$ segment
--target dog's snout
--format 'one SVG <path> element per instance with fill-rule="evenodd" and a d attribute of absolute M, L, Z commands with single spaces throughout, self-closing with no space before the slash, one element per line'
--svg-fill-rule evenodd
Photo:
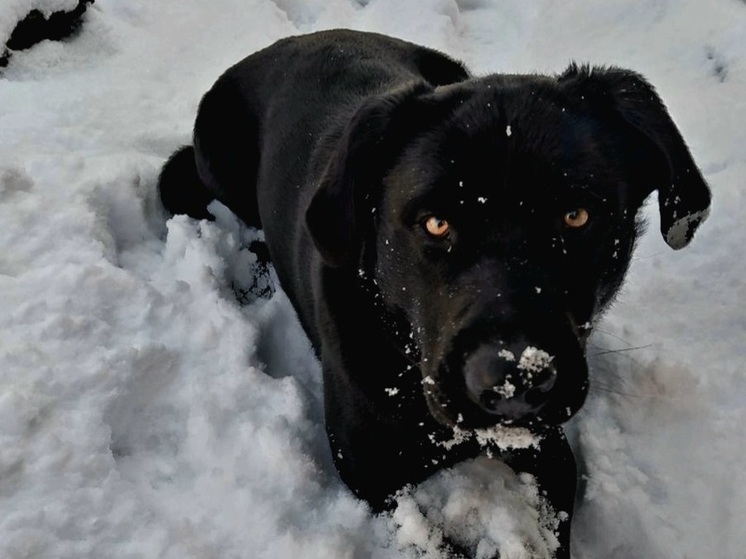
<path fill-rule="evenodd" d="M 471 400 L 487 413 L 512 421 L 530 418 L 536 415 L 549 399 L 551 390 L 555 384 L 557 373 L 552 356 L 540 349 L 527 344 L 515 344 L 509 347 L 486 344 L 479 347 L 466 358 L 463 371 L 467 394 Z"/>

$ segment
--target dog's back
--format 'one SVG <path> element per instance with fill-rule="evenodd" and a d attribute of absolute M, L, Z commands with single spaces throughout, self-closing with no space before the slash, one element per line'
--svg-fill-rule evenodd
<path fill-rule="evenodd" d="M 325 137 L 327 144 L 333 142 L 363 99 L 408 82 L 426 82 L 433 86 L 448 84 L 468 78 L 468 73 L 462 65 L 438 52 L 380 34 L 334 30 L 287 38 L 245 58 L 224 72 L 202 99 L 194 127 L 193 152 L 187 146 L 174 154 L 161 175 L 159 185 L 164 206 L 173 213 L 184 213 L 200 218 L 206 217 L 202 203 L 216 198 L 232 209 L 249 225 L 261 226 L 260 206 L 276 208 L 273 196 L 280 195 L 286 204 L 298 196 L 279 192 L 283 187 L 291 191 L 308 181 L 306 163 L 320 136 Z M 194 196 L 199 182 L 205 187 L 200 196 Z M 258 206 L 255 200 L 257 187 L 260 192 Z M 287 161 L 295 161 L 296 165 L 288 166 Z"/>
<path fill-rule="evenodd" d="M 271 258 L 286 291 L 301 303 L 301 318 L 310 336 L 315 338 L 309 315 L 312 301 L 305 301 L 304 289 L 295 289 L 293 283 L 308 284 L 314 251 L 304 229 L 303 214 L 324 167 L 314 168 L 314 162 L 325 162 L 324 150 L 331 151 L 349 120 L 364 99 L 409 83 L 425 83 L 431 87 L 468 79 L 468 73 L 461 64 L 436 51 L 383 35 L 342 30 L 334 30 L 287 38 L 249 56 L 225 71 L 202 99 L 194 127 L 193 146 L 182 147 L 167 162 L 160 176 L 159 189 L 163 204 L 171 213 L 184 213 L 200 219 L 210 218 L 205 206 L 214 199 L 221 201 L 249 226 L 264 227 Z"/>

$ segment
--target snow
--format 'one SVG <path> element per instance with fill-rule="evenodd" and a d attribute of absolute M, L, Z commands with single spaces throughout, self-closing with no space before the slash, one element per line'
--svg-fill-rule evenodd
<path fill-rule="evenodd" d="M 746 4 L 736 0 L 503 1 L 469 0 L 212 0 L 110 0 L 90 5 L 81 34 L 65 42 L 46 42 L 12 56 L 0 84 L 0 558 L 341 558 L 448 557 L 440 542 L 444 534 L 488 558 L 498 547 L 505 558 L 550 557 L 552 513 L 545 511 L 532 481 L 487 458 L 470 461 L 402 493 L 392 514 L 374 516 L 337 478 L 323 431 L 319 367 L 282 291 L 265 300 L 250 297 L 258 265 L 246 246 L 258 233 L 243 229 L 227 210 L 215 206 L 216 223 L 164 217 L 153 193 L 159 166 L 177 146 L 188 141 L 199 97 L 228 65 L 286 35 L 340 26 L 387 33 L 444 50 L 468 63 L 475 72 L 561 71 L 571 60 L 631 67 L 647 76 L 662 95 L 714 192 L 712 214 L 687 249 L 674 253 L 658 233 L 656 196 L 648 204 L 649 230 L 640 243 L 623 293 L 589 340 L 591 391 L 587 405 L 568 427 L 584 476 L 574 523 L 575 558 L 743 558 L 746 547 L 746 447 L 743 440 L 746 340 L 744 232 L 746 147 Z M 4 0 L 0 5 L 0 41 L 29 10 L 64 8 L 73 2 Z"/>
<path fill-rule="evenodd" d="M 434 444 L 449 449 L 473 439 L 489 454 L 491 449 L 497 448 L 501 450 L 524 449 L 538 447 L 542 437 L 526 428 L 497 425 L 491 427 L 466 431 L 455 426 L 452 439 L 447 441 L 438 441 L 433 434 L 429 437 Z M 460 415 L 457 424 L 463 420 Z"/>
<path fill-rule="evenodd" d="M 527 346 L 523 351 L 520 357 L 517 367 L 520 370 L 530 373 L 541 371 L 548 367 L 553 359 L 553 357 L 545 351 L 533 346 Z"/>
<path fill-rule="evenodd" d="M 501 557 L 512 558 L 527 557 L 526 548 L 534 550 L 535 556 L 544 556 L 557 546 L 557 541 L 554 532 L 557 526 L 557 519 L 537 491 L 532 477 L 526 474 L 514 476 L 508 468 L 484 457 L 468 463 L 457 472 L 447 471 L 437 478 L 426 481 L 411 495 L 402 495 L 393 517 L 400 525 L 395 537 L 399 544 L 409 543 L 423 550 L 430 557 L 442 556 L 442 532 L 454 534 L 453 541 L 462 545 L 478 540 L 474 555 L 476 559 L 491 559 L 499 549 Z M 485 492 L 500 501 L 503 505 L 495 509 L 480 507 Z M 432 515 L 428 518 L 423 516 L 420 510 L 428 510 Z"/>
<path fill-rule="evenodd" d="M 505 349 L 501 349 L 498 353 L 498 355 L 502 358 L 507 361 L 515 361 L 515 357 L 514 353 L 509 350 Z"/>
<path fill-rule="evenodd" d="M 516 386 L 508 380 L 506 380 L 501 386 L 497 386 L 493 389 L 496 393 L 505 398 L 511 398 L 515 393 Z M 507 377 L 510 378 L 510 375 Z"/>

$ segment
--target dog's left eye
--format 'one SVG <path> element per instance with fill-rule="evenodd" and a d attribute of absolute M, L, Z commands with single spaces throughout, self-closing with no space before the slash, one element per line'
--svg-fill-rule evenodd
<path fill-rule="evenodd" d="M 585 226 L 588 222 L 590 218 L 590 215 L 587 209 L 582 208 L 578 208 L 568 212 L 564 216 L 564 221 L 565 225 L 571 228 L 580 228 Z"/>
<path fill-rule="evenodd" d="M 429 216 L 424 221 L 424 228 L 430 236 L 437 238 L 445 238 L 448 234 L 450 230 L 450 225 L 447 221 L 436 216 Z"/>

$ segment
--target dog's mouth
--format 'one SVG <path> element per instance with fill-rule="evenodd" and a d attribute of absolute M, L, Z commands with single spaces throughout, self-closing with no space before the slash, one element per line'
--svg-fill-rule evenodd
<path fill-rule="evenodd" d="M 588 385 L 588 372 L 581 341 L 575 336 L 564 336 L 561 344 L 534 344 L 521 340 L 508 343 L 491 339 L 477 343 L 463 344 L 457 340 L 444 358 L 424 361 L 421 368 L 423 375 L 422 388 L 430 412 L 434 419 L 444 426 L 462 430 L 480 430 L 497 426 L 539 429 L 564 423 L 580 409 L 586 397 Z"/>

